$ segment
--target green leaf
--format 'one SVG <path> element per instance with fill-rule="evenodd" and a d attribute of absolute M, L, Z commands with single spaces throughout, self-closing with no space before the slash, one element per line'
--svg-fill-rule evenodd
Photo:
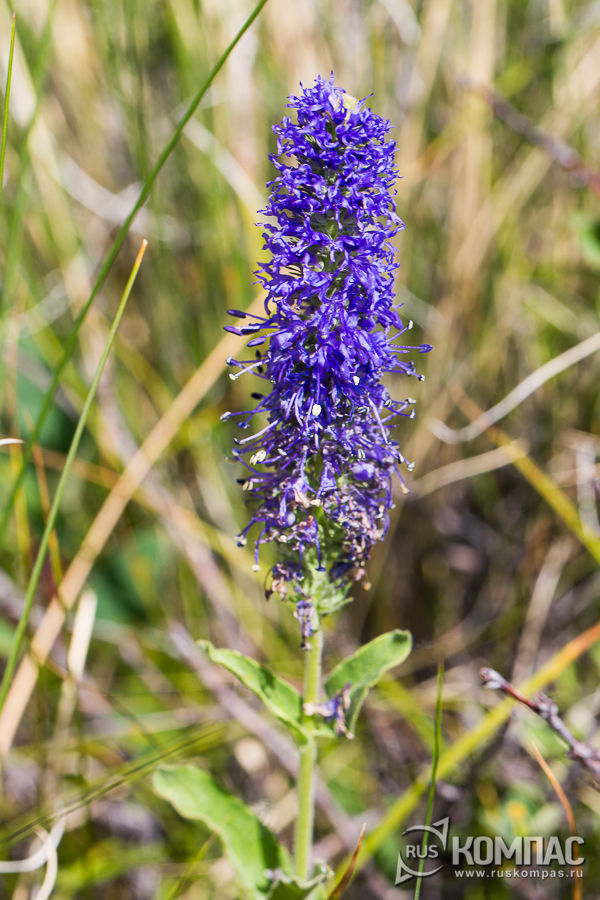
<path fill-rule="evenodd" d="M 288 876 L 283 873 L 277 873 L 271 892 L 268 896 L 269 900 L 300 900 L 310 895 L 310 900 L 324 900 L 326 895 L 323 888 L 318 888 L 334 873 L 324 864 L 319 867 L 316 875 L 311 880 L 306 880 L 293 876 Z"/>
<path fill-rule="evenodd" d="M 267 870 L 291 871 L 291 861 L 288 853 L 277 841 L 273 834 L 240 799 L 230 794 L 199 767 L 190 765 L 179 767 L 161 767 L 154 774 L 153 785 L 157 794 L 170 802 L 181 816 L 202 822 L 219 836 L 241 884 L 256 898 L 268 897 L 272 886 Z"/>
<path fill-rule="evenodd" d="M 581 212 L 577 212 L 569 216 L 575 231 L 578 235 L 581 254 L 583 258 L 589 265 L 598 269 L 600 268 L 600 220 L 595 216 Z"/>
<path fill-rule="evenodd" d="M 81 849 L 72 861 L 60 863 L 57 881 L 57 894 L 64 896 L 94 896 L 93 887 L 99 887 L 98 894 L 102 890 L 100 886 L 123 877 L 145 866 L 168 864 L 164 842 L 157 842 L 134 844 L 129 841 L 113 838 L 96 841 L 86 849 Z"/>
<path fill-rule="evenodd" d="M 212 661 L 224 667 L 233 674 L 262 701 L 269 710 L 281 721 L 301 736 L 306 738 L 306 733 L 302 726 L 302 698 L 299 692 L 288 682 L 282 679 L 266 667 L 236 651 L 215 648 L 211 642 L 202 640 L 197 643 L 209 656 Z"/>
<path fill-rule="evenodd" d="M 409 632 L 397 629 L 380 636 L 363 646 L 352 656 L 339 663 L 332 671 L 325 682 L 325 692 L 330 699 L 347 684 L 351 684 L 349 709 L 346 717 L 348 728 L 353 732 L 358 714 L 370 688 L 376 684 L 385 672 L 403 662 L 410 653 L 412 646 L 412 639 Z"/>
<path fill-rule="evenodd" d="M 240 799 L 230 794 L 198 766 L 187 765 L 178 767 L 161 767 L 154 773 L 153 784 L 156 793 L 171 803 L 180 815 L 185 818 L 200 821 L 220 837 L 228 858 L 235 870 L 241 884 L 255 900 L 301 900 L 331 875 L 331 871 L 325 866 L 320 867 L 315 877 L 308 882 L 291 874 L 293 866 L 288 851 L 277 840 L 275 836 Z"/>

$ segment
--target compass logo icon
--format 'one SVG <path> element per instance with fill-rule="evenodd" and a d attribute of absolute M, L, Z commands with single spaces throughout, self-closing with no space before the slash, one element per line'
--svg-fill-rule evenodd
<path fill-rule="evenodd" d="M 426 877 L 436 874 L 444 865 L 438 862 L 447 847 L 449 824 L 449 816 L 435 822 L 431 825 L 418 825 L 410 827 L 403 832 L 402 836 L 410 836 L 409 841 L 398 854 L 398 858 L 395 882 L 396 886 L 404 883 L 412 878 L 417 876 Z M 426 847 L 424 840 L 427 836 Z M 423 870 L 419 871 L 423 864 Z"/>

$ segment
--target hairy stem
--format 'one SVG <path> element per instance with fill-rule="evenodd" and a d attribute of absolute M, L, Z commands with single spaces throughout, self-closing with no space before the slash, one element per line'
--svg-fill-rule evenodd
<path fill-rule="evenodd" d="M 297 787 L 298 811 L 295 834 L 295 854 L 296 870 L 299 877 L 310 878 L 313 835 L 315 793 L 315 777 L 317 757 L 317 746 L 313 731 L 312 717 L 305 717 L 304 725 L 309 737 L 299 748 L 300 762 Z M 316 704 L 320 701 L 321 681 L 321 665 L 323 645 L 323 635 L 321 623 L 312 638 L 313 649 L 306 651 L 304 681 L 304 704 Z"/>

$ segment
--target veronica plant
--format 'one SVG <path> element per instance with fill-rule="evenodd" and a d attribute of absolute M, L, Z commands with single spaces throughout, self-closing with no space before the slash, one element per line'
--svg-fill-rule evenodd
<path fill-rule="evenodd" d="M 389 138 L 390 123 L 335 85 L 333 75 L 328 81 L 320 77 L 287 105 L 296 113 L 274 128 L 278 153 L 271 158 L 278 175 L 272 180 L 263 228 L 268 260 L 260 264 L 258 278 L 266 290 L 265 316 L 250 316 L 239 310 L 228 311 L 238 321 L 226 329 L 248 337 L 249 359 L 228 359 L 233 379 L 250 372 L 265 384 L 252 410 L 224 414 L 221 418 L 239 417 L 240 428 L 251 433 L 237 439 L 233 455 L 246 470 L 242 482 L 251 510 L 250 522 L 238 538 L 243 545 L 252 534 L 257 569 L 261 544 L 275 542 L 277 559 L 271 571 L 267 593 L 275 592 L 291 605 L 299 624 L 301 646 L 305 653 L 304 694 L 249 658 L 202 642 L 207 653 L 253 690 L 296 737 L 300 755 L 294 862 L 283 862 L 265 880 L 267 896 L 283 896 L 285 883 L 308 894 L 323 875 L 311 867 L 316 739 L 351 737 L 360 706 L 368 690 L 386 670 L 404 660 L 410 649 L 410 636 L 401 630 L 380 636 L 337 665 L 322 683 L 323 619 L 347 603 L 353 582 L 366 579 L 366 567 L 373 545 L 386 535 L 394 476 L 405 491 L 402 468 L 412 469 L 391 434 L 400 417 L 413 418 L 413 398 L 393 399 L 381 379 L 389 372 L 419 378 L 410 353 L 430 350 L 430 346 L 406 344 L 406 333 L 413 325 L 402 321 L 394 300 L 395 255 L 391 240 L 404 227 L 395 211 L 395 142 Z M 164 774 L 163 792 L 173 800 L 173 775 Z"/>

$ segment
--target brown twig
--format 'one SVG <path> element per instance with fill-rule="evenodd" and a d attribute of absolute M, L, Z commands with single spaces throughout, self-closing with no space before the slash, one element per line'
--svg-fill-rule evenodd
<path fill-rule="evenodd" d="M 600 753 L 576 738 L 570 731 L 559 715 L 558 707 L 554 701 L 544 693 L 539 692 L 532 701 L 523 694 L 495 670 L 488 668 L 481 668 L 480 673 L 483 685 L 491 689 L 501 691 L 527 707 L 533 712 L 547 722 L 554 732 L 562 738 L 569 747 L 569 755 L 587 768 L 592 774 L 596 781 L 600 786 Z"/>
<path fill-rule="evenodd" d="M 564 141 L 541 129 L 496 92 L 484 85 L 473 82 L 468 76 L 463 76 L 460 81 L 463 87 L 482 98 L 490 107 L 496 117 L 502 121 L 516 133 L 522 136 L 530 143 L 540 148 L 562 167 L 566 169 L 581 184 L 589 187 L 600 196 L 600 174 L 585 163 L 575 149 Z"/>

